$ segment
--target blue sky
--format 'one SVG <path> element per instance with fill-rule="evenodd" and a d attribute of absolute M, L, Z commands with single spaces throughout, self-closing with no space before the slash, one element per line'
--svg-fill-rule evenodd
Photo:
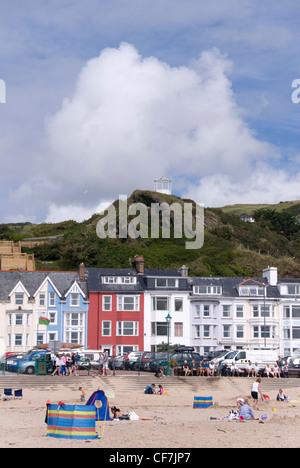
<path fill-rule="evenodd" d="M 300 77 L 299 42 L 300 4 L 295 0 L 280 2 L 257 0 L 217 0 L 209 2 L 200 0 L 87 0 L 26 0 L 26 8 L 21 0 L 0 0 L 0 78 L 6 83 L 6 104 L 0 104 L 0 222 L 30 221 L 34 222 L 85 219 L 122 194 L 130 194 L 135 189 L 152 189 L 154 178 L 164 175 L 173 179 L 173 193 L 191 198 L 207 206 L 220 206 L 230 203 L 276 203 L 283 200 L 300 199 L 300 105 L 292 102 L 292 81 Z"/>

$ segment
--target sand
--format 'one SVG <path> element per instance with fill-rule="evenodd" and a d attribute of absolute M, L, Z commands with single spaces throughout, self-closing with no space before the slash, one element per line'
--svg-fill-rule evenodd
<path fill-rule="evenodd" d="M 100 423 L 101 439 L 84 441 L 47 437 L 47 427 L 44 421 L 45 417 L 46 402 L 49 398 L 52 404 L 61 401 L 67 404 L 79 404 L 79 391 L 67 388 L 58 383 L 56 388 L 46 391 L 40 391 L 25 388 L 23 400 L 0 401 L 0 448 L 107 448 L 121 450 L 127 448 L 153 448 L 157 449 L 172 448 L 180 449 L 199 448 L 264 448 L 300 447 L 300 402 L 295 401 L 280 403 L 275 400 L 277 392 L 275 390 L 268 392 L 271 399 L 268 403 L 260 403 L 256 416 L 260 418 L 262 414 L 267 414 L 267 419 L 263 421 L 247 421 L 211 420 L 210 418 L 228 416 L 230 409 L 236 409 L 236 399 L 240 397 L 245 398 L 251 393 L 246 391 L 251 384 L 244 379 L 237 379 L 238 385 L 233 385 L 228 378 L 217 384 L 211 383 L 210 387 L 215 406 L 207 409 L 193 409 L 194 388 L 191 384 L 168 388 L 167 378 L 163 380 L 164 388 L 168 390 L 168 395 L 146 395 L 140 390 L 132 391 L 118 385 L 117 377 L 111 377 L 113 385 L 109 384 L 109 377 L 105 380 L 98 378 L 91 379 L 91 388 L 87 389 L 87 397 L 91 394 L 92 387 L 95 391 L 100 386 L 109 396 L 109 404 L 117 406 L 125 413 L 135 411 L 139 416 L 152 417 L 153 421 L 109 421 Z M 300 400 L 300 387 L 289 387 L 287 392 L 292 400 Z M 202 388 L 199 380 L 198 394 Z M 279 384 L 284 387 L 284 379 Z M 206 394 L 198 396 L 211 396 Z"/>

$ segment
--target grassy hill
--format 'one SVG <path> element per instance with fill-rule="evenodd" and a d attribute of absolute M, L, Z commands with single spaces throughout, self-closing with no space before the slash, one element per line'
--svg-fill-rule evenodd
<path fill-rule="evenodd" d="M 179 268 L 184 264 L 188 266 L 190 274 L 196 276 L 261 276 L 262 270 L 268 266 L 277 266 L 281 277 L 300 277 L 300 225 L 296 225 L 295 232 L 285 232 L 285 227 L 264 219 L 252 224 L 241 221 L 238 215 L 244 213 L 253 214 L 254 211 L 263 207 L 282 213 L 290 219 L 291 215 L 296 221 L 300 215 L 300 202 L 285 202 L 278 205 L 235 205 L 218 209 L 210 208 L 205 209 L 205 235 L 203 248 L 196 250 L 186 250 L 185 245 L 186 239 L 161 239 L 130 239 L 99 239 L 96 234 L 96 225 L 100 218 L 98 214 L 81 223 L 70 221 L 53 224 L 42 223 L 37 225 L 26 223 L 0 225 L 0 238 L 5 239 L 22 240 L 22 238 L 51 236 L 64 234 L 63 240 L 50 244 L 46 243 L 31 249 L 27 248 L 22 250 L 35 254 L 38 269 L 51 270 L 73 270 L 78 268 L 79 263 L 83 262 L 90 267 L 127 268 L 135 255 L 140 254 L 144 256 L 146 268 Z M 128 200 L 128 205 L 139 202 L 147 206 L 150 212 L 151 203 L 159 203 L 166 202 L 170 205 L 175 202 L 182 205 L 192 201 L 148 191 L 136 190 Z M 114 205 L 118 213 L 118 200 Z"/>

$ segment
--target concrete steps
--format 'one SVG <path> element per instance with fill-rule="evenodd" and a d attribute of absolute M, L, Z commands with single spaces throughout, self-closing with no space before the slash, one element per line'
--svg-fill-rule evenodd
<path fill-rule="evenodd" d="M 52 389 L 56 389 L 60 386 L 74 390 L 77 390 L 80 385 L 86 388 L 93 386 L 94 380 L 91 376 L 66 377 L 48 376 L 32 376 L 12 374 L 8 374 L 0 376 L 0 392 L 2 392 L 4 388 L 23 389 L 33 389 L 41 391 L 48 391 Z"/>
<path fill-rule="evenodd" d="M 222 387 L 232 387 L 241 394 L 250 394 L 252 384 L 255 379 L 244 377 L 185 377 L 171 376 L 160 379 L 155 378 L 152 374 L 143 374 L 139 375 L 129 375 L 103 376 L 99 377 L 100 387 L 103 383 L 103 389 L 108 388 L 112 389 L 114 392 L 123 393 L 135 391 L 143 391 L 148 384 L 155 383 L 156 387 L 160 384 L 169 389 L 185 386 L 191 389 L 195 394 L 203 392 L 212 392 L 218 390 L 222 390 Z M 279 388 L 283 388 L 285 391 L 290 388 L 300 388 L 300 379 L 273 379 L 263 378 L 261 384 L 262 392 L 266 394 L 271 393 L 278 392 Z"/>

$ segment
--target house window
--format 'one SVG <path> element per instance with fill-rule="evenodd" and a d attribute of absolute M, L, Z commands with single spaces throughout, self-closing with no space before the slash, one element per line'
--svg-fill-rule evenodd
<path fill-rule="evenodd" d="M 112 284 L 117 283 L 117 277 L 111 276 L 107 276 L 103 277 L 103 282 L 107 284 Z"/>
<path fill-rule="evenodd" d="M 151 325 L 151 332 L 152 336 L 167 336 L 168 332 L 168 326 L 166 322 L 152 322 Z"/>
<path fill-rule="evenodd" d="M 117 322 L 117 335 L 120 336 L 138 336 L 138 322 L 125 321 L 123 322 Z"/>
<path fill-rule="evenodd" d="M 228 325 L 223 325 L 223 338 L 230 338 L 231 336 L 231 327 Z"/>
<path fill-rule="evenodd" d="M 177 287 L 177 280 L 172 278 L 156 278 L 155 281 L 156 287 L 161 288 L 173 288 Z"/>
<path fill-rule="evenodd" d="M 49 292 L 49 305 L 50 307 L 54 307 L 55 305 L 55 292 Z"/>
<path fill-rule="evenodd" d="M 195 327 L 195 338 L 200 338 L 200 327 L 201 326 L 197 325 Z"/>
<path fill-rule="evenodd" d="M 44 293 L 40 293 L 39 296 L 39 306 L 45 306 L 46 298 L 46 294 Z"/>
<path fill-rule="evenodd" d="M 213 295 L 221 295 L 222 293 L 222 288 L 219 286 L 204 286 L 199 285 L 201 286 L 194 286 L 193 288 L 194 294 Z"/>
<path fill-rule="evenodd" d="M 210 317 L 210 306 L 208 305 L 204 305 L 203 308 L 203 317 L 207 318 Z"/>
<path fill-rule="evenodd" d="M 102 321 L 102 336 L 111 336 L 111 322 L 109 321 Z"/>
<path fill-rule="evenodd" d="M 14 345 L 17 346 L 22 346 L 22 334 L 15 334 L 14 339 Z"/>
<path fill-rule="evenodd" d="M 71 293 L 70 296 L 70 306 L 73 307 L 78 307 L 80 303 L 79 293 Z"/>
<path fill-rule="evenodd" d="M 16 293 L 15 296 L 15 301 L 16 305 L 23 305 L 24 295 L 24 293 Z"/>
<path fill-rule="evenodd" d="M 271 327 L 269 326 L 254 326 L 253 329 L 253 338 L 270 338 L 271 336 Z"/>
<path fill-rule="evenodd" d="M 74 330 L 66 332 L 66 341 L 71 343 L 78 344 L 83 344 L 83 333 L 80 331 L 72 331 Z"/>
<path fill-rule="evenodd" d="M 206 338 L 210 338 L 210 326 L 208 325 L 204 325 L 203 330 L 203 337 Z"/>
<path fill-rule="evenodd" d="M 175 311 L 178 311 L 179 312 L 183 311 L 183 299 L 181 298 L 175 298 Z"/>
<path fill-rule="evenodd" d="M 200 318 L 200 305 L 195 305 L 195 316 L 196 318 Z"/>
<path fill-rule="evenodd" d="M 300 318 L 300 306 L 292 306 L 292 318 Z"/>
<path fill-rule="evenodd" d="M 138 311 L 139 309 L 139 296 L 118 296 L 117 301 L 118 307 L 117 311 Z"/>
<path fill-rule="evenodd" d="M 300 327 L 293 327 L 292 330 L 292 339 L 300 339 Z"/>
<path fill-rule="evenodd" d="M 168 311 L 169 309 L 169 297 L 163 297 L 157 296 L 152 298 L 152 310 L 157 311 Z"/>
<path fill-rule="evenodd" d="M 183 323 L 181 322 L 175 322 L 174 325 L 174 336 L 179 337 L 183 337 Z"/>
<path fill-rule="evenodd" d="M 247 286 L 249 287 L 244 286 L 239 288 L 239 295 L 242 296 L 264 296 L 265 292 L 265 287 L 263 286 Z"/>
<path fill-rule="evenodd" d="M 239 339 L 243 339 L 244 337 L 244 327 L 241 325 L 237 325 L 236 330 L 236 338 Z"/>
<path fill-rule="evenodd" d="M 23 314 L 16 314 L 15 319 L 15 324 L 18 325 L 23 325 Z"/>
<path fill-rule="evenodd" d="M 83 313 L 72 312 L 68 312 L 67 314 L 66 312 L 66 327 L 82 327 L 83 325 Z"/>
<path fill-rule="evenodd" d="M 50 320 L 50 324 L 52 324 L 52 325 L 57 323 L 57 311 L 52 311 L 48 313 L 48 317 Z"/>
<path fill-rule="evenodd" d="M 300 293 L 300 285 L 288 285 L 287 287 L 288 291 L 288 295 L 299 295 Z"/>
<path fill-rule="evenodd" d="M 223 318 L 230 318 L 230 305 L 223 305 Z"/>
<path fill-rule="evenodd" d="M 102 306 L 104 311 L 111 311 L 112 309 L 112 296 L 108 296 L 104 295 L 102 299 Z"/>
<path fill-rule="evenodd" d="M 243 305 L 239 305 L 237 306 L 236 307 L 236 318 L 243 318 L 244 316 L 244 307 Z"/>

